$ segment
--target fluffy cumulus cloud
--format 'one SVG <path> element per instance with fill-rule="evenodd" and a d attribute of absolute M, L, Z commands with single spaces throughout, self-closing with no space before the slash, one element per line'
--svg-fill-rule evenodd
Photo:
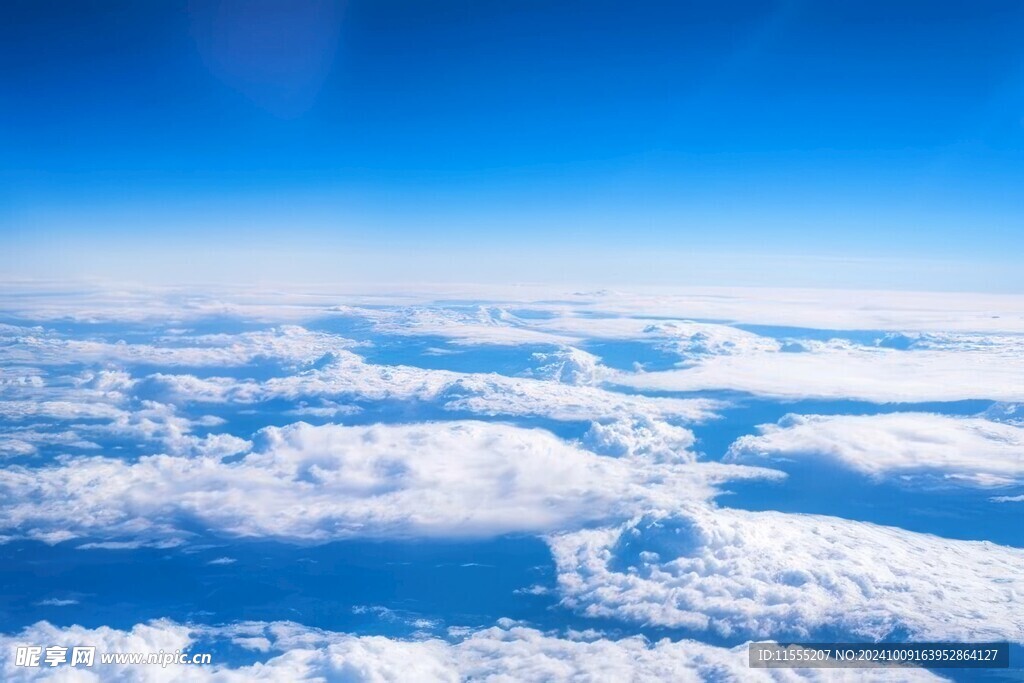
<path fill-rule="evenodd" d="M 644 457 L 659 462 L 693 462 L 696 456 L 689 450 L 695 440 L 693 433 L 688 429 L 657 420 L 642 417 L 616 420 L 608 423 L 594 423 L 584 436 L 583 442 L 590 450 L 615 456 Z"/>
<path fill-rule="evenodd" d="M 55 465 L 35 468 L 13 467 L 0 470 L 0 525 L 7 533 L 53 541 L 88 536 L 108 540 L 177 538 L 185 526 L 199 525 L 219 534 L 317 542 L 350 537 L 483 536 L 512 532 L 541 532 L 575 527 L 582 523 L 629 517 L 641 509 L 679 505 L 679 501 L 703 499 L 713 494 L 713 485 L 732 478 L 778 476 L 770 470 L 714 463 L 660 464 L 647 459 L 603 457 L 563 441 L 545 431 L 493 423 L 456 421 L 397 426 L 315 427 L 301 422 L 284 428 L 267 427 L 257 435 L 257 448 L 233 463 L 214 456 L 147 456 L 133 463 L 104 457 L 63 457 Z"/>
<path fill-rule="evenodd" d="M 983 486 L 1019 483 L 1024 477 L 1024 427 L 980 418 L 962 418 L 923 413 L 894 413 L 890 414 L 859 416 L 788 415 L 777 424 L 760 426 L 760 434 L 741 437 L 731 445 L 727 458 L 733 461 L 758 461 L 773 457 L 828 459 L 874 477 L 924 475 L 949 482 Z"/>
<path fill-rule="evenodd" d="M 246 681 L 385 683 L 409 681 L 428 683 L 457 683 L 461 681 L 635 681 L 722 682 L 869 681 L 895 680 L 892 672 L 873 670 L 764 670 L 748 669 L 746 647 L 721 648 L 690 640 L 650 642 L 639 636 L 614 640 L 601 637 L 569 639 L 514 625 L 477 630 L 451 640 L 434 639 L 400 640 L 377 636 L 360 636 L 312 629 L 290 622 L 247 622 L 220 627 L 186 626 L 162 619 L 125 630 L 107 628 L 57 627 L 43 621 L 12 635 L 0 637 L 0 669 L 6 682 L 66 680 L 153 683 L 178 680 L 184 672 L 190 682 L 239 683 Z M 193 654 L 206 652 L 210 645 L 230 642 L 257 655 L 255 663 L 233 666 L 214 661 L 211 665 L 145 666 L 95 664 L 91 669 L 76 666 L 72 679 L 70 667 L 32 668 L 14 666 L 13 653 L 19 644 L 79 645 L 94 644 L 98 653 L 184 651 Z M 925 670 L 901 669 L 897 676 L 902 682 L 942 680 Z"/>
<path fill-rule="evenodd" d="M 559 571 L 559 586 L 566 604 L 590 616 L 612 617 L 648 624 L 754 637 L 810 637 L 823 633 L 841 633 L 852 639 L 895 639 L 1024 642 L 1024 550 L 983 542 L 955 541 L 889 527 L 820 516 L 698 507 L 676 515 L 652 514 L 618 528 L 590 530 L 555 536 L 550 541 Z"/>
<path fill-rule="evenodd" d="M 538 367 L 529 373 L 535 377 L 575 385 L 593 385 L 598 384 L 602 381 L 606 371 L 601 364 L 601 359 L 593 354 L 574 347 L 563 347 L 556 351 L 548 353 L 540 352 L 533 354 L 533 359 L 538 363 Z"/>

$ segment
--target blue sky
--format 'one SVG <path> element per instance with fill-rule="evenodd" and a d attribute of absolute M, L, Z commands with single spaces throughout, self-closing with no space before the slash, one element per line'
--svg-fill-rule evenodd
<path fill-rule="evenodd" d="M 401 2 L 392 0 L 285 3 L 16 2 L 5 4 L 0 56 L 5 66 L 0 104 L 0 267 L 8 276 L 150 279 L 581 281 L 605 284 L 762 284 L 1021 291 L 1024 281 L 1015 260 L 1024 248 L 1024 50 L 1019 39 L 1024 7 L 1018 2 Z"/>

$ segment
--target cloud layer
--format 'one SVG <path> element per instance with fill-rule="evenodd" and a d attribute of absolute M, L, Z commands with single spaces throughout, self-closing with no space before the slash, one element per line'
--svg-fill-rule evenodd
<path fill-rule="evenodd" d="M 1007 411 L 963 419 L 923 413 L 864 416 L 793 416 L 734 442 L 725 463 L 701 462 L 692 426 L 724 417 L 724 429 L 735 429 L 728 401 L 658 396 L 654 392 L 739 391 L 769 398 L 898 402 L 973 399 L 1024 400 L 1024 299 L 815 292 L 566 292 L 543 296 L 529 287 L 504 289 L 478 305 L 455 303 L 457 292 L 428 289 L 417 293 L 237 292 L 200 296 L 178 292 L 0 294 L 8 319 L 53 320 L 52 329 L 0 324 L 0 536 L 91 548 L 170 547 L 208 533 L 227 546 L 210 562 L 231 571 L 233 538 L 271 538 L 298 544 L 353 538 L 424 539 L 527 533 L 549 537 L 563 603 L 584 615 L 616 619 L 625 633 L 644 624 L 718 633 L 733 639 L 843 634 L 850 638 L 1003 639 L 1022 642 L 1023 550 L 826 517 L 714 508 L 709 501 L 728 480 L 783 475 L 747 464 L 774 458 L 827 458 L 872 476 L 938 478 L 971 486 L 1021 482 L 1023 431 Z M 407 641 L 324 632 L 284 623 L 203 627 L 159 622 L 125 631 L 32 626 L 17 638 L 98 640 L 120 650 L 191 647 L 204 638 L 228 638 L 266 660 L 251 666 L 202 670 L 210 680 L 443 680 L 482 679 L 795 680 L 820 674 L 746 670 L 744 652 L 695 643 L 547 633 L 511 626 Z M 273 426 L 301 416 L 309 421 L 399 419 L 412 424 Z M 454 371 L 500 358 L 508 373 Z M 470 417 L 551 426 L 572 441 L 541 430 Z M 161 675 L 138 667 L 116 672 L 123 680 Z M 1020 496 L 993 496 L 1011 508 Z M 748 327 L 740 323 L 811 328 Z"/>

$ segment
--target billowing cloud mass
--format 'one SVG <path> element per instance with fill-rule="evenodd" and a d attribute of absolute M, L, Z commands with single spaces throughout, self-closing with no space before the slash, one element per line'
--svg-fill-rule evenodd
<path fill-rule="evenodd" d="M 889 414 L 858 416 L 788 415 L 777 424 L 759 426 L 760 434 L 740 437 L 730 448 L 727 458 L 733 461 L 754 462 L 774 457 L 827 459 L 872 476 L 932 475 L 949 482 L 981 486 L 1019 483 L 1024 477 L 1024 427 L 978 418 L 963 418 L 924 413 L 894 413 Z"/>
<path fill-rule="evenodd" d="M 661 464 L 646 459 L 602 457 L 560 440 L 546 431 L 493 423 L 455 421 L 396 426 L 312 426 L 301 422 L 284 428 L 268 427 L 256 435 L 257 448 L 233 463 L 214 457 L 154 455 L 131 462 L 104 457 L 66 457 L 46 468 L 10 467 L 0 471 L 0 530 L 55 542 L 78 537 L 163 539 L 183 536 L 182 527 L 198 524 L 216 533 L 234 536 L 256 536 L 315 542 L 355 537 L 484 536 L 513 532 L 541 532 L 575 527 L 584 522 L 626 518 L 647 507 L 675 507 L 680 501 L 705 499 L 713 494 L 713 485 L 732 478 L 777 476 L 773 471 L 714 463 Z"/>
<path fill-rule="evenodd" d="M 555 683 L 574 681 L 701 682 L 892 681 L 892 673 L 878 670 L 748 669 L 746 645 L 725 649 L 690 640 L 650 642 L 639 636 L 614 640 L 602 637 L 562 638 L 512 624 L 475 631 L 449 641 L 435 638 L 400 640 L 377 636 L 359 636 L 307 628 L 291 622 L 247 622 L 220 627 L 188 626 L 162 619 L 125 630 L 108 628 L 88 629 L 76 626 L 61 629 L 43 621 L 11 636 L 0 636 L 0 669 L 6 682 L 68 680 L 69 666 L 56 669 L 15 667 L 12 655 L 19 643 L 42 643 L 72 647 L 86 643 L 95 644 L 98 653 L 184 651 L 192 654 L 208 652 L 209 644 L 231 642 L 258 655 L 258 662 L 234 667 L 214 661 L 210 666 L 95 665 L 92 669 L 76 667 L 74 681 L 122 681 L 128 683 L 160 683 L 186 676 L 189 681 L 217 683 L 242 683 L 247 681 L 381 683 L 457 683 L 461 681 L 549 681 Z M 902 669 L 897 673 L 901 682 L 943 680 L 924 670 Z"/>
<path fill-rule="evenodd" d="M 696 507 L 678 515 L 652 514 L 624 526 L 553 536 L 550 542 L 559 570 L 559 586 L 566 604 L 589 616 L 618 618 L 641 623 L 752 637 L 812 637 L 817 633 L 841 633 L 852 639 L 894 639 L 1024 642 L 1024 550 L 982 542 L 950 540 L 890 527 L 821 516 Z"/>

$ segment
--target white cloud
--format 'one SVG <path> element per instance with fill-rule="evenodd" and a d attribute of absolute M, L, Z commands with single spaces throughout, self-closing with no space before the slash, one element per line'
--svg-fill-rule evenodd
<path fill-rule="evenodd" d="M 0 421 L 5 428 L 0 440 L 0 456 L 32 456 L 45 447 L 64 452 L 68 449 L 99 449 L 102 444 L 119 448 L 158 450 L 173 454 L 227 454 L 246 450 L 249 442 L 229 434 L 212 433 L 200 436 L 194 432 L 224 425 L 224 420 L 210 416 L 184 416 L 171 404 L 139 399 L 140 382 L 126 371 L 108 367 L 103 369 L 86 369 L 73 374 L 48 373 L 45 380 L 18 383 L 5 387 L 5 400 L 0 400 Z"/>
<path fill-rule="evenodd" d="M 35 373 L 27 374 L 17 368 L 13 369 L 7 368 L 0 368 L 0 391 L 22 391 L 28 388 L 40 388 L 45 385 L 45 381 L 41 375 Z"/>
<path fill-rule="evenodd" d="M 0 441 L 0 456 L 9 457 L 17 457 L 33 455 L 38 451 L 37 446 L 33 443 L 20 439 L 2 438 Z"/>
<path fill-rule="evenodd" d="M 584 436 L 583 443 L 594 452 L 615 456 L 642 457 L 649 458 L 657 462 L 693 462 L 696 456 L 688 449 L 696 442 L 693 433 L 688 429 L 648 418 L 634 418 L 615 421 L 605 424 L 595 422 Z"/>
<path fill-rule="evenodd" d="M 124 415 L 124 411 L 111 404 L 92 402 L 12 400 L 8 401 L 0 401 L 0 417 L 10 420 L 19 421 L 34 418 L 48 418 L 62 420 L 90 419 L 119 419 Z"/>
<path fill-rule="evenodd" d="M 257 663 L 233 667 L 215 662 L 209 666 L 187 666 L 187 679 L 201 683 L 239 683 L 251 681 L 398 683 L 408 681 L 428 683 L 455 683 L 466 680 L 498 682 L 525 681 L 677 681 L 681 683 L 709 681 L 892 681 L 893 673 L 879 670 L 818 670 L 748 669 L 746 645 L 725 649 L 690 640 L 650 642 L 638 636 L 614 640 L 586 633 L 570 640 L 513 624 L 473 631 L 449 641 L 432 638 L 401 640 L 377 636 L 359 636 L 313 629 L 289 622 L 247 622 L 220 627 L 184 626 L 164 619 L 122 630 L 105 627 L 90 630 L 79 626 L 60 628 L 41 621 L 12 636 L 0 636 L 0 671 L 8 682 L 63 680 L 69 669 L 15 667 L 12 656 L 18 644 L 45 643 L 69 647 L 95 643 L 97 653 L 179 651 L 202 654 L 210 644 L 227 641 L 263 655 Z M 181 678 L 181 666 L 97 665 L 90 669 L 77 668 L 75 681 L 120 681 L 126 683 L 161 683 Z M 897 673 L 901 682 L 942 680 L 928 671 L 902 669 Z"/>
<path fill-rule="evenodd" d="M 201 378 L 188 374 L 171 374 L 159 372 L 148 376 L 142 381 L 146 386 L 155 387 L 160 391 L 163 399 L 175 403 L 248 403 L 260 401 L 265 394 L 260 384 L 252 380 L 243 380 L 226 377 L 209 377 Z"/>
<path fill-rule="evenodd" d="M 93 450 L 101 447 L 96 443 L 85 439 L 75 431 L 69 430 L 57 432 L 51 431 L 41 431 L 34 428 L 18 427 L 6 427 L 4 436 L 0 437 L 0 455 L 24 456 L 36 454 L 40 445 L 70 447 Z"/>
<path fill-rule="evenodd" d="M 568 344 L 574 341 L 572 337 L 537 329 L 502 308 L 480 305 L 472 307 L 425 307 L 421 306 L 387 310 L 349 309 L 344 311 L 373 321 L 375 331 L 379 333 L 407 336 L 438 336 L 447 338 L 456 344 L 482 345 Z"/>
<path fill-rule="evenodd" d="M 862 416 L 788 415 L 777 424 L 759 426 L 760 434 L 740 437 L 730 448 L 727 458 L 732 461 L 754 461 L 771 457 L 813 458 L 834 460 L 850 468 L 876 477 L 924 474 L 941 477 L 950 482 L 983 486 L 1015 483 L 1024 479 L 1024 427 L 977 418 L 963 418 L 924 413 L 894 413 Z"/>
<path fill-rule="evenodd" d="M 0 676 L 6 681 L 72 681 L 86 683 L 105 681 L 143 681 L 157 683 L 170 683 L 180 671 L 158 666 L 138 665 L 104 666 L 99 663 L 100 652 L 173 652 L 187 649 L 193 641 L 188 627 L 165 620 L 158 620 L 147 624 L 139 624 L 126 631 L 103 626 L 92 630 L 76 625 L 62 628 L 46 622 L 39 622 L 24 629 L 17 634 L 0 636 Z M 15 653 L 18 645 L 39 646 L 61 646 L 69 648 L 83 645 L 96 647 L 94 666 L 90 668 L 64 665 L 51 668 L 43 663 L 38 667 L 16 666 Z"/>
<path fill-rule="evenodd" d="M 779 476 L 774 471 L 716 463 L 658 464 L 648 460 L 602 457 L 567 443 L 544 431 L 491 423 L 457 421 L 398 426 L 314 427 L 303 423 L 260 430 L 257 449 L 233 463 L 208 456 L 149 456 L 132 463 L 101 457 L 63 457 L 57 465 L 36 468 L 12 467 L 0 471 L 0 528 L 31 538 L 64 540 L 87 536 L 116 541 L 180 538 L 184 521 L 222 534 L 317 542 L 350 537 L 485 536 L 510 532 L 541 532 L 570 528 L 586 522 L 626 518 L 647 507 L 675 507 L 682 501 L 711 497 L 714 485 L 731 478 Z"/>
<path fill-rule="evenodd" d="M 147 400 L 134 402 L 119 391 L 97 391 L 84 386 L 71 389 L 57 387 L 52 390 L 56 395 L 79 396 L 74 400 L 18 400 L 0 401 L 0 419 L 18 423 L 18 427 L 9 427 L 0 442 L 0 455 L 33 455 L 40 445 L 71 446 L 77 448 L 98 448 L 96 441 L 111 438 L 154 444 L 173 454 L 226 455 L 243 451 L 250 445 L 247 441 L 229 434 L 211 434 L 201 437 L 191 434 L 196 426 L 216 426 L 221 420 L 208 417 L 194 419 L 181 416 L 173 405 Z M 52 419 L 67 423 L 71 427 L 60 431 L 50 431 Z"/>
<path fill-rule="evenodd" d="M 333 353 L 330 361 L 321 367 L 285 377 L 273 378 L 260 385 L 259 391 L 264 398 L 279 397 L 293 399 L 320 396 L 334 397 L 347 396 L 371 401 L 388 400 L 409 400 L 430 401 L 436 398 L 453 383 L 464 376 L 460 373 L 441 370 L 429 370 L 411 366 L 397 365 L 392 366 L 367 363 L 360 355 L 347 351 Z"/>
<path fill-rule="evenodd" d="M 113 342 L 71 338 L 50 331 L 19 328 L 16 334 L 0 335 L 5 344 L 0 345 L 0 363 L 32 363 L 40 365 L 64 365 L 76 363 L 142 363 L 162 366 L 229 367 L 245 365 L 260 359 L 273 359 L 296 365 L 308 364 L 330 352 L 357 345 L 352 340 L 326 333 L 309 331 L 299 326 L 283 325 L 272 329 L 234 334 L 217 334 L 194 336 L 175 335 L 154 341 L 163 343 L 128 343 L 122 340 Z"/>
<path fill-rule="evenodd" d="M 141 382 L 126 371 L 114 369 L 84 370 L 76 375 L 54 375 L 48 382 L 26 384 L 9 400 L 0 400 L 0 421 L 7 422 L 5 434 L 0 439 L 0 453 L 8 455 L 33 455 L 42 446 L 51 446 L 95 449 L 111 440 L 136 446 L 158 446 L 170 454 L 232 454 L 249 448 L 248 442 L 232 435 L 212 433 L 201 437 L 192 433 L 198 428 L 216 427 L 225 423 L 223 419 L 210 416 L 184 417 L 173 404 L 136 398 Z"/>
<path fill-rule="evenodd" d="M 664 316 L 652 317 L 600 317 L 564 314 L 550 318 L 541 318 L 531 323 L 545 330 L 563 332 L 584 339 L 607 339 L 649 342 L 686 358 L 698 358 L 702 356 L 777 350 L 782 346 L 779 341 L 728 325 L 686 320 L 667 320 Z"/>
<path fill-rule="evenodd" d="M 448 389 L 444 407 L 451 410 L 463 410 L 486 415 L 508 415 L 537 416 L 566 421 L 599 421 L 625 419 L 632 417 L 658 418 L 689 422 L 701 422 L 714 417 L 715 411 L 723 406 L 722 402 L 705 399 L 687 399 L 652 397 L 615 392 L 595 387 L 577 386 L 517 378 L 478 374 L 462 377 Z"/>
<path fill-rule="evenodd" d="M 227 378 L 200 378 L 190 375 L 155 374 L 148 379 L 166 393 L 169 400 L 183 401 L 252 403 L 275 398 L 298 400 L 318 397 L 367 401 L 397 400 L 439 403 L 443 408 L 487 415 L 538 416 L 567 421 L 613 420 L 631 416 L 638 416 L 693 422 L 708 420 L 724 403 L 714 400 L 666 398 L 626 394 L 590 386 L 580 386 L 524 377 L 510 377 L 493 373 L 464 373 L 402 365 L 383 365 L 368 363 L 359 355 L 345 350 L 332 354 L 330 361 L 319 367 L 284 377 L 272 378 L 263 383 Z"/>
<path fill-rule="evenodd" d="M 575 385 L 596 385 L 602 381 L 606 371 L 600 363 L 601 359 L 593 354 L 574 347 L 562 347 L 556 351 L 545 353 L 539 352 L 533 354 L 533 359 L 540 365 L 530 372 L 530 376 L 540 379 Z"/>
<path fill-rule="evenodd" d="M 326 399 L 321 398 L 315 406 L 303 401 L 295 408 L 287 410 L 285 414 L 299 416 L 308 416 L 324 418 L 335 418 L 341 416 L 355 415 L 361 413 L 363 409 L 358 406 L 347 404 L 342 404 Z"/>
<path fill-rule="evenodd" d="M 124 397 L 134 387 L 137 382 L 130 373 L 120 370 L 110 370 L 104 369 L 96 372 L 87 371 L 81 375 L 72 379 L 73 384 L 77 387 L 86 387 L 111 400 L 117 400 Z"/>
<path fill-rule="evenodd" d="M 71 599 L 49 598 L 37 602 L 36 605 L 41 606 L 48 606 L 57 607 L 70 606 L 79 604 L 78 599 Z"/>
<path fill-rule="evenodd" d="M 653 323 L 644 329 L 646 334 L 664 337 L 669 340 L 661 345 L 670 349 L 686 359 L 722 355 L 728 355 L 778 351 L 782 345 L 777 340 L 725 325 L 691 322 L 693 321 L 670 321 Z"/>
<path fill-rule="evenodd" d="M 986 399 L 1006 401 L 1024 400 L 1024 345 L 1023 341 L 976 348 L 969 347 L 938 350 L 901 350 L 845 343 L 808 344 L 810 351 L 793 353 L 760 351 L 707 357 L 684 369 L 632 374 L 621 373 L 613 380 L 619 384 L 645 390 L 674 391 L 731 390 L 784 399 L 818 398 L 863 400 L 877 402 L 911 402 Z"/>
<path fill-rule="evenodd" d="M 565 603 L 589 616 L 619 618 L 641 623 L 755 637 L 813 637 L 815 633 L 846 633 L 852 639 L 879 639 L 902 632 L 913 640 L 1000 641 L 1024 642 L 1024 550 L 982 542 L 950 540 L 900 529 L 822 516 L 697 507 L 676 515 L 652 514 L 619 528 L 588 530 L 551 537 L 550 542 L 559 572 L 558 584 Z"/>

